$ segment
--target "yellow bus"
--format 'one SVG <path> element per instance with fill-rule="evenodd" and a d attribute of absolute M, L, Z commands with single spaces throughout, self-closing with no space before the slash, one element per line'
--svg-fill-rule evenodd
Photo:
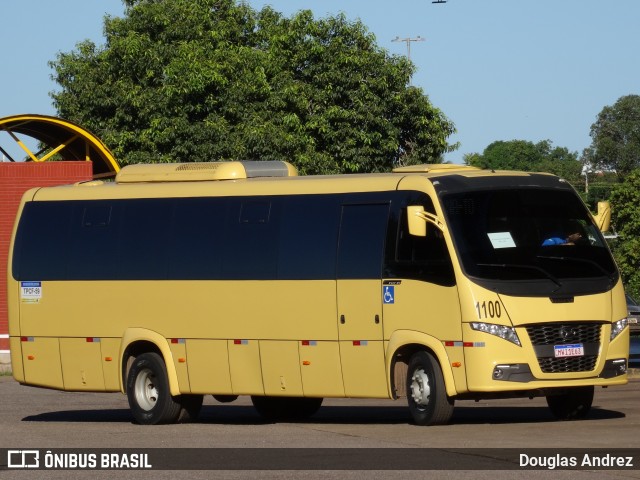
<path fill-rule="evenodd" d="M 413 422 L 424 426 L 450 422 L 455 400 L 545 396 L 552 413 L 561 419 L 584 418 L 591 408 L 595 387 L 626 384 L 629 340 L 626 305 L 620 275 L 593 217 L 568 183 L 553 175 L 483 170 L 456 165 L 426 165 L 396 168 L 392 173 L 336 176 L 299 176 L 287 162 L 214 162 L 202 164 L 131 165 L 121 169 L 114 182 L 91 181 L 68 186 L 34 189 L 23 195 L 10 247 L 8 285 L 11 358 L 15 379 L 22 384 L 72 391 L 120 391 L 127 395 L 134 419 L 139 424 L 173 423 L 197 418 L 205 394 L 225 403 L 247 394 L 260 414 L 271 418 L 306 417 L 318 411 L 324 398 L 369 398 L 406 399 Z"/>

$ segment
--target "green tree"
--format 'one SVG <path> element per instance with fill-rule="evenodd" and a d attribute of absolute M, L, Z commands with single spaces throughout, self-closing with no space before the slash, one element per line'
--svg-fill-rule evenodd
<path fill-rule="evenodd" d="M 620 270 L 626 290 L 634 296 L 640 299 L 640 170 L 635 170 L 613 189 L 611 196 L 612 212 L 612 222 L 619 237 L 612 245 L 612 249 Z"/>
<path fill-rule="evenodd" d="M 442 154 L 455 148 L 446 141 L 455 130 L 453 125 L 420 89 L 407 85 L 414 68 L 405 57 L 392 56 L 376 45 L 375 38 L 360 21 L 350 22 L 342 15 L 316 20 L 310 11 L 301 11 L 288 19 L 268 6 L 259 11 L 234 0 L 126 0 L 124 18 L 105 17 L 105 45 L 99 47 L 87 40 L 78 44 L 73 52 L 61 53 L 50 63 L 60 90 L 51 94 L 60 116 L 84 125 L 102 138 L 122 163 L 203 161 L 245 159 L 282 159 L 291 161 L 304 173 L 372 172 L 389 170 L 393 165 L 441 161 Z"/>
<path fill-rule="evenodd" d="M 487 146 L 482 154 L 474 153 L 464 155 L 465 162 L 470 165 L 486 169 L 532 171 L 553 173 L 573 183 L 580 183 L 582 165 L 578 160 L 578 154 L 563 147 L 553 147 L 552 142 L 548 140 L 544 140 L 537 143 L 523 140 L 512 140 L 510 141 L 496 141 Z"/>
<path fill-rule="evenodd" d="M 598 115 L 596 121 L 591 127 L 592 145 L 583 152 L 583 162 L 592 169 L 615 170 L 621 180 L 635 169 L 640 168 L 640 95 L 628 95 L 619 98 L 613 106 L 606 106 Z"/>

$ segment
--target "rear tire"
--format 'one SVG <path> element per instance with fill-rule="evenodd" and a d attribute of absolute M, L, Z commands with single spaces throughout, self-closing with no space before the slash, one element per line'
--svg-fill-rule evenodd
<path fill-rule="evenodd" d="M 546 396 L 547 403 L 553 415 L 560 420 L 575 420 L 584 419 L 589 413 L 593 402 L 594 394 L 594 386 L 588 386 L 586 387 L 577 387 L 569 388 L 559 393 L 551 393 Z"/>
<path fill-rule="evenodd" d="M 179 401 L 181 408 L 177 421 L 181 423 L 189 423 L 197 420 L 202 407 L 204 396 L 202 395 L 183 395 L 174 398 Z"/>
<path fill-rule="evenodd" d="M 407 373 L 406 389 L 409 409 L 414 423 L 422 426 L 447 424 L 453 415 L 454 405 L 454 400 L 447 396 L 443 376 L 437 360 L 429 352 L 421 351 L 416 353 L 411 357 Z"/>
<path fill-rule="evenodd" d="M 127 396 L 132 413 L 137 423 L 147 425 L 171 423 L 176 423 L 181 415 L 182 406 L 179 402 L 179 397 L 171 397 L 165 363 L 161 356 L 153 352 L 149 352 L 140 355 L 134 359 L 127 377 Z"/>
<path fill-rule="evenodd" d="M 323 398 L 283 397 L 254 396 L 250 397 L 255 408 L 262 417 L 269 420 L 300 420 L 308 418 L 317 412 L 323 402 Z"/>

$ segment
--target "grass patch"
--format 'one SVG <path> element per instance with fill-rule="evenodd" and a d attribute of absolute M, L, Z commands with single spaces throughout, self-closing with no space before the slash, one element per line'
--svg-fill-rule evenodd
<path fill-rule="evenodd" d="M 8 376 L 12 376 L 12 371 L 10 370 L 0 370 L 0 377 Z"/>

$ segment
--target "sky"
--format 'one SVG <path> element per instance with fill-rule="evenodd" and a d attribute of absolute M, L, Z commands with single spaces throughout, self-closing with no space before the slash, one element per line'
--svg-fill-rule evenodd
<path fill-rule="evenodd" d="M 624 95 L 640 93 L 640 0 L 451 0 L 437 5 L 428 0 L 246 0 L 256 10 L 268 5 L 288 16 L 302 9 L 311 9 L 317 19 L 344 12 L 348 19 L 362 21 L 375 36 L 380 47 L 395 55 L 407 55 L 407 43 L 391 40 L 422 37 L 424 41 L 412 41 L 410 56 L 417 68 L 411 84 L 421 88 L 433 104 L 456 124 L 457 133 L 448 140 L 460 147 L 444 157 L 448 161 L 461 164 L 464 154 L 482 151 L 495 140 L 552 141 L 554 145 L 580 153 L 591 144 L 590 129 L 600 111 Z M 0 117 L 26 113 L 56 115 L 49 93 L 58 87 L 51 79 L 52 69 L 47 65 L 60 52 L 71 52 L 81 40 L 90 39 L 99 45 L 104 42 L 103 15 L 122 16 L 125 10 L 121 0 L 0 0 Z"/>

